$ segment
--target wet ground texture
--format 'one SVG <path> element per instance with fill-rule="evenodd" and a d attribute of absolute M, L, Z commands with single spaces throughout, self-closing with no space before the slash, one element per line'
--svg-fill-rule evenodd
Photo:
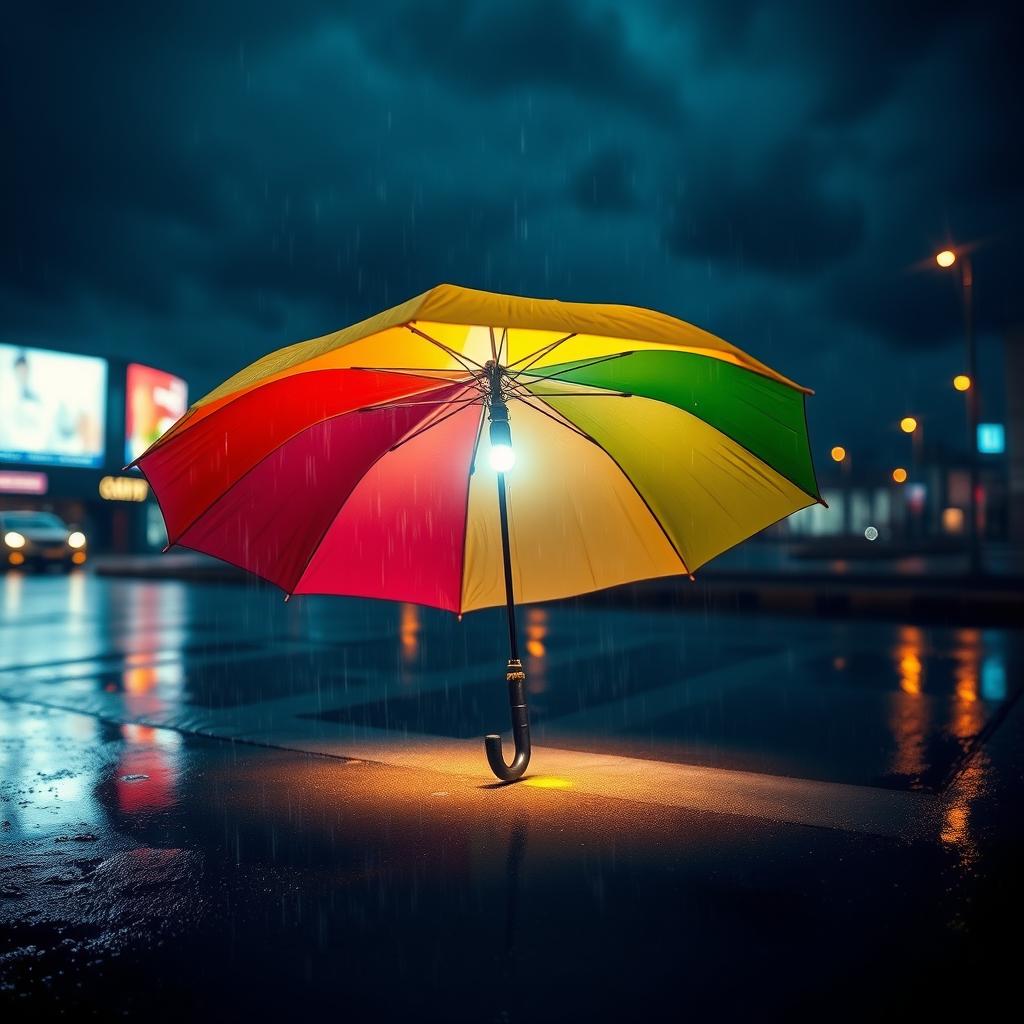
<path fill-rule="evenodd" d="M 331 1019 L 472 1021 L 858 1017 L 934 1011 L 975 1013 L 1003 993 L 1020 908 L 1021 634 L 1013 631 L 617 610 L 585 603 L 526 610 L 523 629 L 538 752 L 525 782 L 502 788 L 488 777 L 478 736 L 505 725 L 501 615 L 482 612 L 463 621 L 408 606 L 312 599 L 287 604 L 265 588 L 10 575 L 0 581 L 0 1011 L 5 1019 L 215 1016 L 229 1020 L 301 1013 Z"/>

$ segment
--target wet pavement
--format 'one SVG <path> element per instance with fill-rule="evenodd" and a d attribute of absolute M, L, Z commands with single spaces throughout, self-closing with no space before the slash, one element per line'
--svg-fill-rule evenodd
<path fill-rule="evenodd" d="M 1020 796 L 1024 770 L 1019 694 L 1024 633 L 1002 630 L 625 610 L 574 602 L 525 610 L 522 624 L 538 751 L 524 784 L 495 788 L 484 763 L 481 734 L 505 726 L 501 613 L 456 618 L 405 605 L 312 598 L 287 603 L 265 587 L 10 574 L 0 580 L 0 1003 L 6 1014 L 165 1018 L 189 1011 L 232 1019 L 298 1010 L 356 1020 L 577 1020 L 725 1015 L 780 1019 L 979 1006 L 999 993 L 1006 956 L 1000 930 L 1019 920 Z"/>

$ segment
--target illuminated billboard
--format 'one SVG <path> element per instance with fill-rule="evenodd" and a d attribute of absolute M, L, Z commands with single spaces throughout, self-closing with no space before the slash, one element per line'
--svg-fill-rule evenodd
<path fill-rule="evenodd" d="M 107 362 L 99 358 L 0 343 L 0 462 L 85 467 L 97 467 L 103 464 L 107 374 Z"/>
<path fill-rule="evenodd" d="M 126 394 L 126 464 L 137 458 L 184 414 L 187 408 L 187 386 L 184 380 L 160 370 L 134 363 L 127 367 Z"/>

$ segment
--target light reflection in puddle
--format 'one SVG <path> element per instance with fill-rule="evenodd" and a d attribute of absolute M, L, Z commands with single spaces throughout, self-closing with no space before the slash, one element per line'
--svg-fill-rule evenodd
<path fill-rule="evenodd" d="M 96 778 L 93 773 L 69 767 L 67 756 L 59 739 L 60 734 L 70 735 L 76 742 L 98 747 L 101 743 L 101 724 L 96 718 L 70 713 L 25 711 L 20 709 L 15 713 L 0 715 L 0 790 L 4 798 L 4 819 L 10 822 L 10 829 L 4 831 L 4 840 L 37 839 L 66 832 L 70 820 L 83 830 L 93 829 L 104 815 L 94 796 Z"/>
<path fill-rule="evenodd" d="M 927 770 L 926 739 L 929 728 L 929 702 L 921 699 L 923 667 L 922 663 L 923 639 L 921 630 L 912 626 L 904 626 L 899 629 L 897 642 L 893 651 L 899 683 L 899 691 L 893 694 L 890 703 L 889 726 L 896 744 L 891 767 L 892 773 L 911 779 L 918 779 Z"/>
<path fill-rule="evenodd" d="M 122 725 L 120 731 L 126 745 L 115 769 L 117 803 L 123 813 L 166 809 L 177 804 L 177 788 L 180 769 L 179 760 L 182 737 L 176 732 L 131 723 Z"/>
<path fill-rule="evenodd" d="M 3 574 L 4 598 L 4 611 L 7 616 L 13 617 L 21 611 L 22 599 L 22 593 L 24 582 L 24 574 L 19 571 L 9 571 Z"/>

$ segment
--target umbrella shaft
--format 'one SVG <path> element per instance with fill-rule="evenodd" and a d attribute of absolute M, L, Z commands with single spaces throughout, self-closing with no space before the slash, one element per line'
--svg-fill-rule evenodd
<path fill-rule="evenodd" d="M 511 660 L 519 660 L 518 648 L 509 535 L 505 479 L 504 474 L 499 472 L 497 476 L 499 511 L 504 575 Z"/>

